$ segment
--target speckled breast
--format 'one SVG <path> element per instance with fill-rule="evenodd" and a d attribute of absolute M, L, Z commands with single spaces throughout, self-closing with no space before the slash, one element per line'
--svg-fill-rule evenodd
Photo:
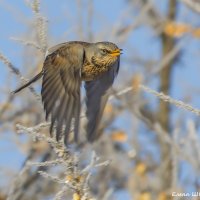
<path fill-rule="evenodd" d="M 100 66 L 94 65 L 86 62 L 86 64 L 85 62 L 81 71 L 81 76 L 82 80 L 87 81 L 95 80 L 96 79 L 102 75 L 102 74 L 107 72 L 108 71 L 110 67 L 109 65 L 105 65 L 105 64 Z"/>

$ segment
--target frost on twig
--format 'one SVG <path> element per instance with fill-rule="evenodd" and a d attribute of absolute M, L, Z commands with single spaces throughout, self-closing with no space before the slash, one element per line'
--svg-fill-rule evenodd
<path fill-rule="evenodd" d="M 152 89 L 147 87 L 143 85 L 140 85 L 140 88 L 146 92 L 152 94 L 162 100 L 182 109 L 193 113 L 199 116 L 200 116 L 200 110 L 195 108 L 188 104 L 183 102 L 183 101 L 176 100 L 169 96 L 164 94 L 165 93 L 159 92 L 161 93 L 154 91 L 156 90 L 152 90 Z"/>
<path fill-rule="evenodd" d="M 13 37 L 9 38 L 15 41 L 19 42 L 27 46 L 31 46 L 36 48 L 37 49 L 41 51 L 43 51 L 43 49 L 37 44 L 33 41 L 28 41 L 26 40 Z"/>
<path fill-rule="evenodd" d="M 144 85 L 139 85 L 139 88 L 145 92 L 151 94 L 155 96 L 163 101 L 167 102 L 177 107 L 182 109 L 193 113 L 198 116 L 200 116 L 200 109 L 195 108 L 192 106 L 182 101 L 174 99 L 168 95 L 165 94 L 161 92 L 158 92 Z M 123 89 L 115 94 L 116 96 L 120 96 L 125 94 L 131 91 L 133 91 L 133 87 L 131 86 L 124 89 Z M 110 99 L 111 99 L 115 96 L 111 96 Z"/>
<path fill-rule="evenodd" d="M 28 0 L 26 0 L 27 5 L 30 7 L 35 16 L 34 26 L 35 26 L 37 42 L 28 41 L 14 38 L 14 40 L 16 40 L 24 44 L 29 46 L 33 46 L 43 52 L 44 56 L 48 47 L 47 38 L 47 22 L 48 22 L 46 18 L 41 14 L 40 9 L 40 0 L 33 0 L 32 2 Z"/>
<path fill-rule="evenodd" d="M 43 171 L 41 170 L 37 172 L 43 177 L 49 180 L 54 182 L 59 185 L 61 189 L 55 195 L 54 199 L 62 199 L 63 196 L 65 196 L 66 192 L 70 190 L 75 196 L 79 195 L 80 199 L 85 199 L 85 200 L 93 198 L 91 196 L 90 187 L 89 183 L 92 176 L 92 171 L 96 168 L 103 167 L 107 167 L 111 161 L 101 161 L 93 150 L 89 163 L 85 166 L 80 167 L 81 165 L 81 158 L 80 160 L 81 153 L 72 151 L 69 147 L 68 149 L 62 141 L 58 142 L 53 138 L 48 137 L 40 132 L 42 127 L 45 127 L 49 125 L 49 123 L 42 123 L 34 127 L 27 127 L 17 124 L 17 132 L 27 133 L 32 136 L 33 140 L 45 141 L 49 143 L 55 153 L 56 159 L 43 162 L 34 162 L 28 161 L 26 164 L 26 168 L 35 166 L 40 167 L 48 167 L 49 171 Z M 62 167 L 63 170 L 62 175 L 57 174 L 55 175 L 49 170 L 57 166 Z"/>
<path fill-rule="evenodd" d="M 20 72 L 18 68 L 13 65 L 1 52 L 0 55 L 0 60 L 9 68 L 11 72 L 19 77 L 23 83 L 26 83 L 28 80 L 23 77 Z M 32 86 L 29 86 L 29 88 L 31 92 L 35 96 L 37 100 L 40 100 L 40 97 Z"/>

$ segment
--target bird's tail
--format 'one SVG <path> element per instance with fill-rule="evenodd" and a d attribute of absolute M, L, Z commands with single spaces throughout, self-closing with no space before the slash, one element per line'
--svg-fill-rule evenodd
<path fill-rule="evenodd" d="M 42 71 L 34 77 L 28 82 L 20 87 L 13 91 L 12 93 L 15 94 L 22 90 L 28 86 L 36 81 L 42 77 L 43 73 Z"/>

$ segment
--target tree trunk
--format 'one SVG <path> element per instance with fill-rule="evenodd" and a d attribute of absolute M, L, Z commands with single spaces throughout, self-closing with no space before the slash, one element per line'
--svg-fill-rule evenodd
<path fill-rule="evenodd" d="M 171 153 L 171 149 L 170 145 L 166 144 L 162 140 L 160 144 L 161 148 L 161 164 L 160 177 L 162 180 L 162 186 L 165 191 L 169 189 L 170 189 L 172 181 L 172 168 Z M 160 91 L 166 94 L 170 94 L 171 80 L 171 76 L 175 59 L 173 59 L 164 66 L 160 73 Z M 163 129 L 165 129 L 169 134 L 170 130 L 170 105 L 167 103 L 161 100 L 159 104 L 159 108 L 158 117 L 160 123 Z M 162 41 L 162 53 L 163 57 L 162 59 L 174 48 L 175 44 L 175 42 L 173 38 L 163 33 L 161 37 Z M 177 4 L 176 0 L 169 0 L 168 13 L 168 20 L 173 21 L 175 21 L 176 18 Z M 171 199 L 171 195 L 170 194 L 167 198 L 167 199 Z"/>

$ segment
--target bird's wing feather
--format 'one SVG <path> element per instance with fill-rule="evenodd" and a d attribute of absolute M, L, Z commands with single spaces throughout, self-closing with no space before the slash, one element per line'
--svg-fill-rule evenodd
<path fill-rule="evenodd" d="M 86 105 L 87 109 L 86 112 L 86 116 L 88 121 L 87 126 L 87 136 L 88 140 L 92 142 L 96 139 L 98 132 L 99 124 L 102 117 L 103 112 L 109 96 L 109 90 L 111 87 L 118 72 L 120 63 L 119 57 L 117 61 L 113 66 L 112 66 L 108 72 L 102 75 L 99 79 L 91 81 L 89 81 L 85 83 L 86 95 Z"/>
<path fill-rule="evenodd" d="M 75 127 L 75 140 L 78 136 L 79 127 L 80 103 L 80 89 L 81 83 L 80 74 L 80 70 L 83 64 L 84 54 L 84 49 L 82 45 L 77 43 L 71 45 L 67 44 L 60 46 L 60 48 L 55 48 L 56 50 L 50 53 L 46 58 L 44 64 L 43 70 L 43 74 L 42 91 L 41 91 L 44 107 L 46 114 L 47 120 L 50 114 L 51 118 L 51 123 L 50 132 L 52 133 L 55 124 L 56 130 L 56 137 L 58 141 L 61 136 L 63 125 L 65 125 L 65 142 L 67 143 L 71 123 L 73 116 L 75 119 L 75 125 L 78 127 Z"/>

